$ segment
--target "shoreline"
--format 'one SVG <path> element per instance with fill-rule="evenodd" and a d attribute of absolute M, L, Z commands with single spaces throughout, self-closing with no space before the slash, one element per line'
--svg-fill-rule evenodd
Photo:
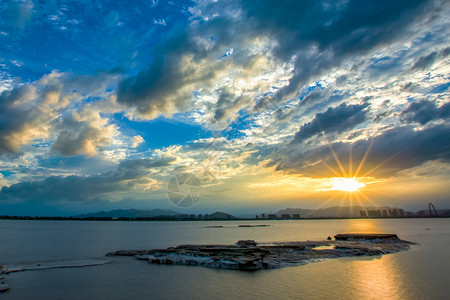
<path fill-rule="evenodd" d="M 42 221 L 42 220 L 49 221 L 103 221 L 126 222 L 134 222 L 157 221 L 187 221 L 191 222 L 212 221 L 225 221 L 229 222 L 244 221 L 294 221 L 317 220 L 375 220 L 398 219 L 448 219 L 450 216 L 416 217 L 338 217 L 334 218 L 330 217 L 326 217 L 291 219 L 264 219 L 246 218 L 224 219 L 179 219 L 181 218 L 163 216 L 159 217 L 133 218 L 122 217 L 118 218 L 105 217 L 99 218 L 86 218 L 64 217 L 42 217 L 20 216 L 0 216 L 0 220 L 19 220 Z"/>

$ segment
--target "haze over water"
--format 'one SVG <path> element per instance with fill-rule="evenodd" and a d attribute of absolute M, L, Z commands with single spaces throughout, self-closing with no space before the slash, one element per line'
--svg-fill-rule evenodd
<path fill-rule="evenodd" d="M 253 239 L 259 242 L 316 240 L 323 240 L 331 234 L 349 232 L 397 233 L 400 238 L 421 244 L 407 251 L 380 257 L 341 258 L 281 269 L 274 269 L 251 272 L 173 265 L 154 265 L 141 262 L 129 257 L 114 257 L 111 264 L 92 267 L 19 272 L 8 275 L 7 280 L 12 289 L 1 297 L 8 299 L 123 299 L 133 295 L 133 299 L 180 299 L 193 298 L 230 299 L 243 298 L 247 299 L 290 298 L 322 299 L 326 298 L 347 299 L 444 299 L 449 291 L 447 280 L 450 274 L 448 246 L 450 242 L 450 219 L 373 219 L 355 220 L 250 221 L 224 222 L 120 222 L 0 221 L 0 264 L 14 264 L 60 260 L 103 259 L 106 253 L 121 249 L 140 249 L 163 248 L 187 243 L 210 244 L 231 244 L 242 239 Z M 269 223 L 271 227 L 239 228 L 238 224 L 253 224 Z M 211 225 L 223 225 L 225 228 L 205 228 Z"/>

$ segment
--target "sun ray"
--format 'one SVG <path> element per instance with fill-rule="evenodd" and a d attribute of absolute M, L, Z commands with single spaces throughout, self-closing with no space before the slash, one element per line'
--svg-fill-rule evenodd
<path fill-rule="evenodd" d="M 344 192 L 342 193 L 344 194 L 339 204 L 338 211 L 337 209 L 336 215 L 337 217 L 340 213 L 341 209 L 343 206 L 343 205 L 346 201 L 346 198 L 348 197 L 346 197 L 348 193 Z"/>
<path fill-rule="evenodd" d="M 389 161 L 397 155 L 399 153 L 396 153 L 394 154 L 385 160 L 383 161 L 379 164 L 364 174 L 362 177 L 365 177 L 369 175 L 377 169 Z"/>
<path fill-rule="evenodd" d="M 329 202 L 335 198 L 340 194 L 344 192 L 340 191 L 334 194 L 334 195 L 330 197 L 326 200 L 320 205 L 312 212 L 313 214 L 318 210 L 322 208 L 324 206 Z"/>
<path fill-rule="evenodd" d="M 353 216 L 353 204 L 364 207 L 364 203 L 370 203 L 370 205 L 377 206 L 377 204 L 361 191 L 359 189 L 365 187 L 365 183 L 359 181 L 359 178 L 366 177 L 391 159 L 391 157 L 376 166 L 362 176 L 359 176 L 368 158 L 374 144 L 374 140 L 371 141 L 362 158 L 358 165 L 354 164 L 353 145 L 350 145 L 348 156 L 348 161 L 347 168 L 345 169 L 331 143 L 329 141 L 324 131 L 323 136 L 330 151 L 339 169 L 336 169 L 332 167 L 324 161 L 322 162 L 325 166 L 335 177 L 330 179 L 333 185 L 329 190 L 333 190 L 337 192 L 334 196 L 330 197 L 319 206 L 316 210 L 321 208 L 334 199 L 339 196 L 341 197 L 337 213 L 341 212 L 341 207 L 347 203 L 351 208 L 350 212 Z"/>
<path fill-rule="evenodd" d="M 360 198 L 358 193 L 355 193 L 355 197 L 357 200 L 361 208 L 361 209 L 365 207 Z"/>
<path fill-rule="evenodd" d="M 384 196 L 388 196 L 388 197 L 396 199 L 400 201 L 404 201 L 408 199 L 404 197 L 400 197 L 392 194 L 393 193 L 388 193 L 377 190 L 373 192 Z"/>
<path fill-rule="evenodd" d="M 327 144 L 335 160 L 338 165 L 340 170 L 342 173 L 344 177 L 348 177 L 347 172 L 346 174 L 345 170 L 342 165 L 333 148 L 329 142 L 327 142 Z"/>
<path fill-rule="evenodd" d="M 376 207 L 378 205 L 366 195 L 363 193 L 359 193 L 363 198 L 371 204 Z"/>
<path fill-rule="evenodd" d="M 354 177 L 357 177 L 362 167 L 363 166 L 372 147 L 374 142 L 374 140 L 372 140 L 362 159 L 354 175 Z"/>
<path fill-rule="evenodd" d="M 340 174 L 330 166 L 326 163 L 325 162 L 321 162 L 331 171 L 332 171 L 333 174 L 339 177 L 340 176 L 342 175 Z"/>
<path fill-rule="evenodd" d="M 351 143 L 349 153 L 349 164 L 348 162 L 349 170 L 349 177 L 353 177 L 353 172 L 352 168 L 353 170 L 352 162 L 353 164 L 352 151 L 353 146 Z"/>
<path fill-rule="evenodd" d="M 353 213 L 353 193 L 348 193 L 349 195 L 350 211 L 351 216 Z"/>
<path fill-rule="evenodd" d="M 345 178 L 347 175 L 337 155 L 327 137 L 325 132 L 322 127 L 319 121 L 317 119 L 316 121 L 316 125 L 318 126 L 322 133 L 326 143 L 332 154 L 332 155 L 334 158 L 339 167 L 339 168 Z"/>

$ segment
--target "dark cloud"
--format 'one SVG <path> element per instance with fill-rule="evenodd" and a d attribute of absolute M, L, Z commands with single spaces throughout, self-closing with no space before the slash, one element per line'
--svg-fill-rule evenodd
<path fill-rule="evenodd" d="M 275 98 L 280 99 L 297 92 L 300 86 L 333 67 L 339 65 L 347 58 L 357 55 L 361 55 L 385 45 L 395 39 L 401 38 L 408 30 L 410 24 L 426 18 L 438 12 L 440 6 L 445 4 L 434 1 L 413 0 L 383 1 L 373 0 L 361 2 L 354 0 L 344 2 L 338 1 L 282 1 L 265 1 L 243 0 L 243 6 L 252 30 L 261 35 L 269 35 L 279 42 L 275 53 L 283 62 L 296 55 L 294 75 L 290 80 L 290 84 L 276 93 Z"/>
<path fill-rule="evenodd" d="M 417 84 L 412 82 L 410 82 L 406 84 L 402 87 L 402 91 L 409 92 L 414 92 L 420 88 L 420 85 Z"/>
<path fill-rule="evenodd" d="M 127 186 L 123 183 L 121 178 L 114 173 L 84 177 L 75 175 L 66 177 L 56 176 L 52 176 L 40 181 L 26 181 L 15 184 L 8 187 L 4 186 L 0 192 L 0 199 L 5 200 L 25 201 L 29 202 L 38 201 L 87 201 L 97 199 L 101 194 L 127 190 Z"/>
<path fill-rule="evenodd" d="M 293 143 L 301 142 L 321 132 L 330 133 L 339 132 L 351 129 L 357 125 L 365 121 L 367 112 L 366 108 L 370 105 L 367 103 L 356 105 L 348 105 L 344 103 L 334 108 L 330 107 L 323 113 L 317 113 L 315 117 L 312 121 L 301 126 L 299 131 L 295 134 Z"/>
<path fill-rule="evenodd" d="M 214 67 L 210 65 L 211 61 L 207 61 L 218 49 L 228 42 L 229 37 L 221 31 L 230 26 L 229 21 L 223 18 L 208 23 L 208 27 L 202 26 L 185 30 L 176 30 L 161 44 L 154 49 L 152 63 L 150 67 L 141 71 L 135 76 L 124 79 L 119 84 L 117 95 L 117 102 L 133 108 L 140 114 L 148 118 L 154 118 L 160 114 L 170 115 L 178 111 L 183 111 L 192 99 L 192 92 L 199 87 L 207 88 L 216 77 L 218 72 L 224 67 L 224 63 L 213 61 Z M 207 41 L 207 37 L 214 37 L 214 40 Z M 211 27 L 216 29 L 209 33 Z"/>
<path fill-rule="evenodd" d="M 112 77 L 107 74 L 100 74 L 96 76 L 78 76 L 68 73 L 61 73 L 53 72 L 30 84 L 18 85 L 0 93 L 0 154 L 11 153 L 17 154 L 21 152 L 23 146 L 27 145 L 37 140 L 43 140 L 51 138 L 54 131 L 59 131 L 60 135 L 54 149 L 65 155 L 73 155 L 88 152 L 79 150 L 86 146 L 84 142 L 89 139 L 95 140 L 94 146 L 88 154 L 93 154 L 95 150 L 108 144 L 104 135 L 108 130 L 108 126 L 104 126 L 99 121 L 100 117 L 83 117 L 77 121 L 67 116 L 64 121 L 58 121 L 66 110 L 73 109 L 76 102 L 81 102 L 81 98 L 97 95 L 94 93 L 104 93 L 105 89 Z M 73 115 L 80 115 L 75 109 Z M 90 113 L 82 112 L 82 116 Z M 101 132 L 95 132 L 96 128 Z"/>
<path fill-rule="evenodd" d="M 237 96 L 237 97 L 231 92 L 224 89 L 219 92 L 219 97 L 216 106 L 215 112 L 213 118 L 214 122 L 218 122 L 223 121 L 230 118 L 233 119 L 235 118 L 234 114 L 242 107 L 249 104 L 249 99 L 243 95 Z"/>
<path fill-rule="evenodd" d="M 318 88 L 315 88 L 315 89 L 305 96 L 302 100 L 301 104 L 303 105 L 308 104 L 312 104 L 320 101 L 324 98 L 328 96 L 326 92 L 322 89 Z"/>
<path fill-rule="evenodd" d="M 435 62 L 438 56 L 438 52 L 436 51 L 433 52 L 425 56 L 420 57 L 415 63 L 413 67 L 412 66 L 412 70 L 425 69 L 426 69 L 432 66 Z"/>
<path fill-rule="evenodd" d="M 59 153 L 64 156 L 71 156 L 83 154 L 89 156 L 93 156 L 97 154 L 99 150 L 110 144 L 112 136 L 114 132 L 114 126 L 106 126 L 97 120 L 76 120 L 71 116 L 63 119 L 58 127 L 60 128 L 59 134 L 51 149 Z"/>
<path fill-rule="evenodd" d="M 382 112 L 378 113 L 373 121 L 376 123 L 382 122 L 381 121 L 381 120 L 390 116 L 394 114 L 394 110 L 389 110 Z"/>
<path fill-rule="evenodd" d="M 128 170 L 138 170 L 156 168 L 164 167 L 169 165 L 177 159 L 173 157 L 164 157 L 166 158 L 154 159 L 150 158 L 136 159 L 132 159 L 121 161 L 118 167 L 119 171 Z"/>
<path fill-rule="evenodd" d="M 137 76 L 127 78 L 120 82 L 117 94 L 117 101 L 122 104 L 135 108 L 140 114 L 157 115 L 163 113 L 168 113 L 176 109 L 182 110 L 185 104 L 185 99 L 173 95 L 174 91 L 178 91 L 184 84 L 184 77 L 189 75 L 187 72 L 183 74 L 180 69 L 181 67 L 183 54 L 194 53 L 196 48 L 189 42 L 189 38 L 187 33 L 183 33 L 176 37 L 168 40 L 156 50 L 152 64 L 148 69 L 140 71 Z M 187 48 L 182 48 L 183 44 Z M 187 93 L 184 97 L 188 97 Z"/>
<path fill-rule="evenodd" d="M 415 63 L 412 68 L 412 70 L 416 70 L 427 69 L 431 67 L 437 60 L 446 58 L 449 54 L 450 52 L 450 47 L 445 48 L 439 51 L 434 51 L 429 54 L 425 56 L 420 57 Z"/>
<path fill-rule="evenodd" d="M 31 181 L 25 181 L 9 186 L 4 186 L 0 191 L 0 200 L 7 201 L 22 201 L 31 202 L 36 201 L 40 202 L 67 201 L 85 201 L 109 199 L 108 194 L 123 191 L 129 191 L 142 184 L 149 178 L 149 170 L 168 166 L 175 158 L 149 159 L 124 160 L 119 165 L 117 171 L 111 171 L 97 175 L 83 176 L 71 175 L 73 176 L 52 176 L 48 177 L 43 180 Z"/>
<path fill-rule="evenodd" d="M 39 110 L 37 110 L 34 101 L 37 97 L 35 89 L 31 86 L 27 85 L 23 85 L 23 86 L 8 90 L 0 94 L 0 154 L 9 153 L 17 153 L 21 151 L 21 147 L 35 137 L 37 132 L 33 132 L 38 128 L 42 115 Z"/>
<path fill-rule="evenodd" d="M 446 48 L 441 50 L 440 54 L 441 58 L 445 58 L 450 55 L 450 47 L 446 47 Z"/>
<path fill-rule="evenodd" d="M 426 124 L 432 120 L 440 118 L 445 119 L 450 118 L 450 103 L 446 103 L 440 107 L 437 106 L 435 102 L 431 101 L 423 100 L 422 101 L 416 102 L 411 103 L 409 107 L 403 111 L 400 116 L 404 121 L 411 122 L 419 122 L 422 126 Z"/>
<path fill-rule="evenodd" d="M 439 117 L 443 119 L 447 119 L 450 118 L 450 102 L 449 102 L 439 107 Z"/>
<path fill-rule="evenodd" d="M 370 0 L 362 2 L 357 0 L 343 1 L 288 0 L 283 2 L 271 1 L 244 0 L 240 2 L 224 1 L 198 4 L 204 16 L 209 16 L 210 20 L 196 22 L 185 30 L 176 30 L 152 51 L 152 64 L 134 76 L 123 79 L 119 84 L 117 95 L 118 102 L 136 111 L 139 116 L 151 119 L 161 114 L 166 115 L 187 110 L 193 98 L 191 93 L 200 88 L 208 90 L 222 78 L 232 73 L 229 67 L 240 72 L 251 69 L 251 55 L 244 50 L 255 37 L 267 37 L 275 43 L 275 49 L 263 54 L 281 64 L 294 64 L 293 75 L 289 80 L 289 84 L 276 91 L 273 96 L 275 102 L 285 100 L 298 92 L 302 86 L 335 67 L 342 65 L 345 61 L 377 50 L 394 40 L 398 41 L 409 36 L 408 32 L 413 28 L 412 24 L 426 19 L 438 13 L 441 6 L 447 4 L 432 0 L 406 0 L 388 1 Z M 219 92 L 217 107 L 211 109 L 214 113 L 213 120 L 223 120 L 243 107 L 237 95 L 227 95 L 224 90 Z M 235 49 L 234 53 L 227 60 L 221 60 L 219 54 L 228 47 Z M 318 90 L 305 99 L 304 103 L 317 101 L 313 96 L 320 97 Z M 238 19 L 234 13 L 226 12 L 242 12 Z M 224 107 L 225 101 L 232 107 Z"/>
<path fill-rule="evenodd" d="M 418 166 L 428 161 L 439 160 L 450 164 L 450 127 L 445 125 L 439 125 L 416 131 L 413 127 L 403 127 L 391 129 L 370 140 L 361 140 L 355 143 L 334 143 L 328 146 L 323 146 L 304 151 L 298 151 L 295 144 L 289 146 L 278 159 L 271 163 L 277 166 L 277 170 L 282 170 L 294 173 L 300 173 L 312 176 L 336 176 L 325 165 L 329 165 L 339 173 L 341 173 L 330 151 L 330 146 L 340 159 L 345 171 L 349 169 L 348 159 L 350 150 L 352 153 L 353 173 L 362 160 L 365 153 L 369 152 L 367 158 L 359 174 L 360 176 L 372 170 L 370 176 L 391 176 L 402 170 Z"/>

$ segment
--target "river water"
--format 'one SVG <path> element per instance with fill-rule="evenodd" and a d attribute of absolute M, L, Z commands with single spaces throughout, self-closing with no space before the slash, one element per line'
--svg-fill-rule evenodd
<path fill-rule="evenodd" d="M 111 260 L 111 264 L 89 267 L 26 271 L 7 275 L 5 280 L 12 290 L 0 295 L 2 299 L 216 299 L 419 299 L 448 299 L 450 292 L 450 251 L 450 219 L 350 219 L 344 220 L 240 221 L 172 222 L 28 221 L 0 220 L 0 264 L 36 263 L 63 260 L 102 259 Z M 252 239 L 260 242 L 322 240 L 331 235 L 349 233 L 396 233 L 400 238 L 421 244 L 405 252 L 370 258 L 340 258 L 280 269 L 263 270 L 254 272 L 172 265 L 153 265 L 126 257 L 105 258 L 106 253 L 121 249 L 139 249 L 164 248 L 181 244 L 232 244 L 239 240 Z M 271 227 L 237 227 L 241 224 L 269 224 Z M 223 225 L 223 228 L 206 228 L 213 225 Z"/>

